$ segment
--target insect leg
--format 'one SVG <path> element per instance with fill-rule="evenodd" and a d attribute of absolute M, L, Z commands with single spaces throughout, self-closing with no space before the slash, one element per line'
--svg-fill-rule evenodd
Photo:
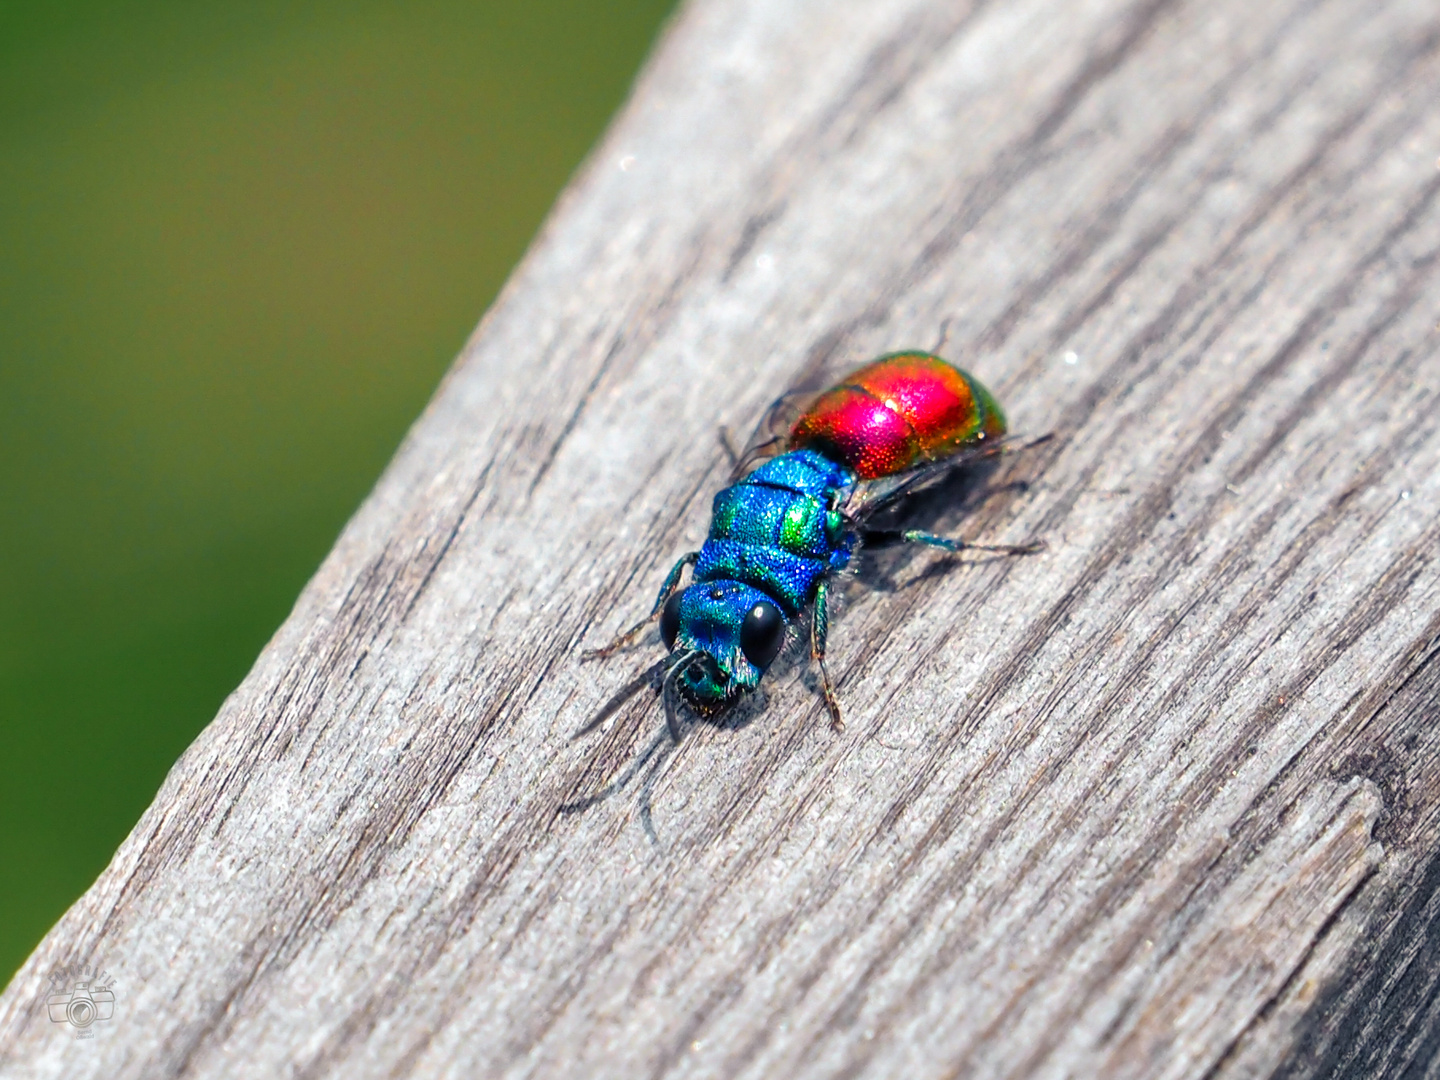
<path fill-rule="evenodd" d="M 950 335 L 950 328 L 953 321 L 953 316 L 944 318 L 940 328 L 939 339 L 935 345 L 930 351 L 931 355 L 938 355 L 942 351 L 949 339 Z"/>
<path fill-rule="evenodd" d="M 828 583 L 822 580 L 818 586 L 812 610 L 811 623 L 811 655 L 819 667 L 823 694 L 831 719 L 831 726 L 837 732 L 845 730 L 836 694 L 824 662 L 828 629 L 828 616 L 827 607 Z"/>
<path fill-rule="evenodd" d="M 699 552 L 690 552 L 683 556 L 673 567 L 662 585 L 655 603 L 650 613 L 645 619 L 626 631 L 605 647 L 584 652 L 581 656 L 582 661 L 608 657 L 629 644 L 654 621 L 660 616 L 667 602 L 676 589 L 685 566 L 694 564 L 699 557 Z"/>
<path fill-rule="evenodd" d="M 1035 541 L 1022 545 L 990 545 L 974 543 L 958 539 L 953 539 L 918 530 L 908 530 L 901 533 L 901 540 L 907 543 L 916 543 L 939 548 L 954 553 L 969 550 L 985 551 L 1005 555 L 1024 555 L 1033 554 L 1043 549 L 1045 545 L 1043 541 Z"/>

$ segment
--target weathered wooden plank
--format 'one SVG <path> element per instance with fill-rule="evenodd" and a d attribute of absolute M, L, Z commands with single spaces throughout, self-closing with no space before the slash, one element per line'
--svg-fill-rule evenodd
<path fill-rule="evenodd" d="M 1436 326 L 1440 240 L 1440 10 L 1419 0 L 856 2 L 696 0 L 670 32 L 623 114 L 255 669 L 184 758 L 105 874 L 48 937 L 0 1002 L 5 1075 L 1202 1076 L 1398 1075 L 1425 1068 L 1437 1044 L 1440 620 Z M 708 498 L 725 474 L 715 427 L 743 428 L 789 383 L 896 347 L 931 344 L 948 319 L 949 352 L 997 389 L 1018 429 L 1057 438 L 918 511 L 929 525 L 998 540 L 1046 537 L 1042 557 L 944 567 L 932 556 L 883 556 L 849 587 L 831 639 L 849 730 L 832 734 L 802 662 L 769 681 L 765 703 L 727 726 L 694 725 L 671 753 L 652 700 L 641 694 L 587 740 L 570 735 L 653 656 L 654 644 L 600 668 L 576 658 L 641 612 L 668 562 L 703 536 Z M 113 974 L 118 1011 L 89 1041 L 43 1015 L 47 972 L 69 963 Z M 581 814 L 561 808 L 599 790 L 654 745 L 656 769 Z M 658 850 L 636 821 L 642 794 L 652 808 Z"/>

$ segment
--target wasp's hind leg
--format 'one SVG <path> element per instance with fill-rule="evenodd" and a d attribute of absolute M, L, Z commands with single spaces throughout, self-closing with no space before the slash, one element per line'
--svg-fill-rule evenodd
<path fill-rule="evenodd" d="M 938 548 L 957 554 L 967 550 L 981 551 L 1005 555 L 1027 555 L 1036 553 L 1045 547 L 1044 541 L 1034 541 L 1021 545 L 990 545 L 949 538 L 918 530 L 907 530 L 899 533 L 899 541 L 907 543 L 915 543 Z"/>
<path fill-rule="evenodd" d="M 667 602 L 676 589 L 685 566 L 694 564 L 699 557 L 699 552 L 690 552 L 683 556 L 670 571 L 658 594 L 656 602 L 648 616 L 604 647 L 582 653 L 581 660 L 598 659 L 608 657 L 631 643 L 653 622 L 660 616 Z"/>
<path fill-rule="evenodd" d="M 822 580 L 817 589 L 811 615 L 811 655 L 820 670 L 822 692 L 831 720 L 831 726 L 836 732 L 844 731 L 844 725 L 835 691 L 824 662 L 828 629 L 828 614 L 827 609 L 828 583 Z"/>

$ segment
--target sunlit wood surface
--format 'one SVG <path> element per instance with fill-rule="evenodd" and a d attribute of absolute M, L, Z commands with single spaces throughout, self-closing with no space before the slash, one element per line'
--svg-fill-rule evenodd
<path fill-rule="evenodd" d="M 1440 820 L 1440 516 L 1440 8 L 1424 0 L 884 0 L 695 0 L 670 31 L 623 112 L 287 621 L 100 878 L 15 978 L 0 1006 L 0 1072 L 7 1077 L 1288 1077 L 1413 1075 L 1436 1055 Z M 579 740 L 574 733 L 661 651 L 654 639 L 601 665 L 578 658 L 643 613 L 668 565 L 704 537 L 709 499 L 727 473 L 717 429 L 747 430 L 769 401 L 807 373 L 839 373 L 881 351 L 936 343 L 994 388 L 1017 431 L 1056 438 L 921 506 L 927 527 L 991 542 L 1047 541 L 1040 556 L 966 563 L 934 554 L 875 554 L 845 586 L 830 638 L 848 730 L 832 733 L 803 656 L 769 678 L 764 698 L 725 725 L 692 724 L 673 753 L 648 689 Z M 44 1015 L 48 972 L 87 963 L 113 975 L 117 1014 L 88 1040 Z M 562 813 L 643 761 L 631 780 L 582 813 Z"/>

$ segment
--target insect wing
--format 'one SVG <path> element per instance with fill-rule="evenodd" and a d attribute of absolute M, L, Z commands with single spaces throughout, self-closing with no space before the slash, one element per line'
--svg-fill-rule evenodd
<path fill-rule="evenodd" d="M 825 364 L 812 361 L 806 363 L 789 390 L 769 406 L 738 456 L 730 478 L 732 482 L 741 478 L 764 461 L 792 449 L 791 431 L 797 421 L 823 394 L 834 388 L 836 375 L 828 373 Z"/>
<path fill-rule="evenodd" d="M 1018 440 L 1013 437 L 1005 437 L 982 445 L 967 447 L 939 461 L 931 462 L 903 472 L 857 483 L 851 488 L 838 508 L 841 513 L 855 523 L 862 523 L 878 512 L 941 480 L 957 469 L 977 461 L 993 457 L 1016 447 Z"/>
<path fill-rule="evenodd" d="M 730 477 L 732 482 L 746 475 L 762 462 L 783 453 L 790 448 L 790 430 L 796 420 L 820 394 L 818 390 L 801 389 L 787 392 L 769 406 L 738 456 Z"/>

